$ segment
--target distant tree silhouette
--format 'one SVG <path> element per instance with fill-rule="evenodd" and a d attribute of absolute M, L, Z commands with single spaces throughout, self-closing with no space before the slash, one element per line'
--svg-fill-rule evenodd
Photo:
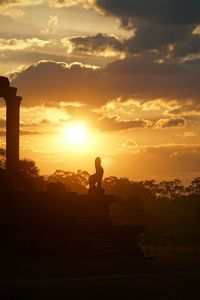
<path fill-rule="evenodd" d="M 19 174 L 17 177 L 17 179 L 14 175 L 13 181 L 16 188 L 16 189 L 25 190 L 45 190 L 47 184 L 42 176 L 39 175 L 40 170 L 39 169 L 37 166 L 35 161 L 30 159 L 24 159 L 19 161 Z"/>
<path fill-rule="evenodd" d="M 20 163 L 20 170 L 21 176 L 25 177 L 26 178 L 34 178 L 39 177 L 39 169 L 36 164 L 36 162 L 30 159 L 22 159 L 24 160 L 20 160 L 19 165 Z"/>
<path fill-rule="evenodd" d="M 153 194 L 157 195 L 159 192 L 159 184 L 155 182 L 157 181 L 154 180 L 144 180 L 146 181 L 141 181 L 141 183 L 146 189 L 150 190 Z"/>
<path fill-rule="evenodd" d="M 39 171 L 40 171 L 38 167 L 37 166 L 35 161 L 30 159 L 22 159 L 24 160 L 20 160 L 19 163 L 20 176 L 22 176 L 28 178 L 34 178 L 39 177 Z M 0 148 L 0 168 L 5 169 L 6 163 L 6 150 L 2 148 Z"/>
<path fill-rule="evenodd" d="M 103 184 L 106 194 L 111 194 L 116 196 L 116 201 L 112 204 L 111 213 L 113 221 L 119 225 L 142 225 L 146 226 L 146 233 L 152 236 L 160 236 L 163 234 L 169 234 L 172 236 L 192 236 L 199 234 L 200 222 L 200 177 L 195 178 L 188 187 L 184 187 L 181 181 L 177 179 L 169 181 L 162 181 L 158 183 L 154 180 L 146 180 L 139 182 L 133 181 L 125 177 L 119 178 L 115 176 L 111 176 L 103 179 Z M 20 160 L 20 171 L 18 176 L 12 176 L 4 170 L 5 166 L 6 153 L 4 149 L 0 149 L 0 191 L 4 192 L 12 189 L 23 190 L 41 190 L 58 195 L 67 192 L 76 192 L 80 194 L 84 194 L 88 192 L 89 184 L 89 178 L 90 174 L 86 171 L 79 170 L 76 172 L 58 170 L 44 180 L 39 174 L 39 170 L 35 161 L 28 159 Z"/>
<path fill-rule="evenodd" d="M 1 173 L 0 180 L 0 184 L 4 190 L 8 190 L 12 188 L 12 189 L 19 190 L 29 190 L 29 189 L 33 190 L 37 189 L 44 190 L 46 185 L 45 181 L 44 181 L 43 177 L 39 176 L 39 169 L 36 164 L 36 162 L 30 159 L 26 159 L 20 160 L 19 165 L 19 172 L 17 175 L 13 174 L 7 173 L 5 169 L 6 167 L 6 150 L 1 148 L 0 149 L 0 167 Z"/>
<path fill-rule="evenodd" d="M 65 185 L 66 189 L 66 191 L 72 191 L 80 193 L 86 193 L 87 191 L 88 186 L 89 182 L 89 176 L 90 176 L 88 172 L 80 170 L 77 171 L 77 173 L 68 171 L 58 170 L 55 173 L 48 177 L 47 182 L 50 183 L 52 182 L 55 183 L 59 182 Z"/>
<path fill-rule="evenodd" d="M 144 199 L 144 201 L 146 201 L 150 203 L 155 200 L 155 196 L 153 192 L 146 188 L 142 182 L 134 182 L 125 177 L 117 179 L 119 178 L 112 176 L 111 177 L 105 178 L 103 181 L 103 186 L 105 190 L 108 194 L 113 194 L 119 197 L 126 198 L 135 198 Z"/>
<path fill-rule="evenodd" d="M 156 197 L 154 193 L 148 189 L 140 182 L 134 182 L 125 177 L 123 178 L 119 178 L 112 176 L 103 180 L 103 186 L 106 192 L 106 193 L 115 195 L 117 197 L 115 201 L 112 206 L 112 217 L 113 221 L 117 224 L 124 225 L 132 224 L 133 225 L 146 225 L 149 221 L 151 219 L 151 215 L 154 210 L 155 202 Z"/>
<path fill-rule="evenodd" d="M 194 179 L 189 186 L 187 190 L 189 194 L 200 195 L 200 177 L 198 177 Z"/>
<path fill-rule="evenodd" d="M 156 193 L 158 197 L 159 198 L 171 201 L 172 200 L 177 199 L 175 198 L 180 197 L 185 194 L 185 190 L 184 186 L 183 186 L 181 181 L 177 179 L 175 179 L 171 181 L 164 181 L 160 182 L 157 188 L 157 192 Z"/>

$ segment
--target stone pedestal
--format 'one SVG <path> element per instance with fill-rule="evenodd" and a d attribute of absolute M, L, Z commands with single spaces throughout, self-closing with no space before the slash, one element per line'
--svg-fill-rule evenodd
<path fill-rule="evenodd" d="M 1 223 L 0 234 L 1 238 L 0 243 L 0 251 L 17 253 L 21 253 L 35 255 L 44 253 L 58 256 L 63 255 L 69 258 L 75 257 L 83 259 L 87 258 L 105 259 L 112 259 L 115 257 L 130 257 L 139 258 L 144 255 L 138 245 L 137 240 L 138 235 L 143 232 L 143 228 L 128 226 L 115 226 L 110 217 L 110 205 L 116 198 L 111 195 L 79 195 L 75 193 L 66 193 L 54 194 L 47 192 L 30 192 L 16 191 L 10 192 L 6 191 L 3 196 L 0 215 Z"/>
<path fill-rule="evenodd" d="M 96 196 L 100 197 L 98 196 L 101 196 L 105 195 L 105 190 L 101 187 L 92 187 L 88 189 L 88 195 Z"/>

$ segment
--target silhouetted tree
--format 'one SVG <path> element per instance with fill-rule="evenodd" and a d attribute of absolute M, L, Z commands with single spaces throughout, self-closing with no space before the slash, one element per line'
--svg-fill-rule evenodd
<path fill-rule="evenodd" d="M 194 179 L 191 183 L 187 189 L 187 190 L 189 194 L 200 195 L 200 177 L 198 177 Z"/>
<path fill-rule="evenodd" d="M 164 181 L 160 182 L 158 186 L 157 193 L 158 197 L 163 199 L 170 200 L 168 201 L 172 200 L 177 199 L 175 198 L 180 197 L 185 194 L 185 189 L 180 180 L 176 179 L 172 181 Z"/>
<path fill-rule="evenodd" d="M 55 182 L 60 182 L 65 185 L 67 191 L 72 191 L 80 193 L 86 193 L 89 181 L 89 173 L 85 171 L 78 170 L 77 173 L 71 172 L 69 171 L 57 170 L 55 173 L 48 177 L 48 183 L 52 182 L 57 183 Z"/>
<path fill-rule="evenodd" d="M 24 160 L 20 160 L 19 165 L 20 163 L 20 168 L 21 176 L 28 178 L 34 178 L 39 177 L 39 169 L 36 164 L 36 162 L 30 159 L 22 159 Z"/>
<path fill-rule="evenodd" d="M 146 189 L 150 190 L 153 194 L 158 195 L 159 193 L 159 184 L 157 184 L 155 180 L 144 180 L 146 181 L 142 181 L 141 183 Z"/>
<path fill-rule="evenodd" d="M 24 160 L 20 160 L 19 165 L 20 170 L 18 178 L 14 178 L 16 188 L 22 190 L 45 190 L 47 184 L 42 176 L 39 175 L 40 170 L 39 169 L 36 164 L 36 162 L 30 159 L 22 159 Z"/>
<path fill-rule="evenodd" d="M 151 218 L 152 213 L 154 210 L 156 196 L 140 182 L 134 182 L 125 177 L 126 178 L 119 178 L 112 176 L 111 177 L 105 178 L 103 182 L 103 186 L 106 192 L 106 193 L 116 195 L 116 200 L 112 206 L 112 218 L 115 223 L 122 225 L 122 224 L 143 225 L 147 224 Z"/>
<path fill-rule="evenodd" d="M 113 194 L 117 196 L 118 197 L 129 199 L 133 198 L 137 198 L 146 202 L 151 203 L 155 200 L 155 196 L 153 192 L 152 192 L 143 185 L 143 183 L 139 182 L 134 182 L 125 177 L 123 178 L 119 178 L 111 176 L 112 177 L 105 178 L 103 181 L 103 186 L 105 190 L 108 194 Z"/>

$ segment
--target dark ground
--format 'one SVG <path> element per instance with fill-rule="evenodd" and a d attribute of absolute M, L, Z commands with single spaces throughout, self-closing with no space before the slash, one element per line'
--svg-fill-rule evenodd
<path fill-rule="evenodd" d="M 70 260 L 65 257 L 56 258 L 43 256 L 35 258 L 1 256 L 0 263 L 0 299 L 56 299 L 141 299 L 200 299 L 200 254 L 187 249 L 184 251 L 177 250 L 176 253 L 160 250 L 156 253 L 152 252 L 150 254 L 154 259 L 136 260 L 129 258 Z"/>

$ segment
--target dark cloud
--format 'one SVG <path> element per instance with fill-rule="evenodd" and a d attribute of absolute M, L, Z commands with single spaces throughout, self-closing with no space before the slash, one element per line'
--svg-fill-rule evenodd
<path fill-rule="evenodd" d="M 79 5 L 85 7 L 96 7 L 98 12 L 101 11 L 105 14 L 116 17 L 120 22 L 122 27 L 129 29 L 134 33 L 132 37 L 122 42 L 113 37 L 100 34 L 94 36 L 82 37 L 72 37 L 70 40 L 75 48 L 74 50 L 80 53 L 93 55 L 102 54 L 109 47 L 116 51 L 127 51 L 127 53 L 138 53 L 149 50 L 156 49 L 162 53 L 167 51 L 168 44 L 175 44 L 177 48 L 176 54 L 181 56 L 199 52 L 200 51 L 198 37 L 193 38 L 193 32 L 200 23 L 200 0 L 123 0 L 125 1 L 117 0 L 96 0 L 93 4 L 88 1 L 71 1 L 70 2 L 66 1 L 59 2 L 61 7 L 64 7 L 72 5 Z M 184 51 L 180 51 L 183 47 Z"/>
<path fill-rule="evenodd" d="M 91 36 L 81 36 L 73 37 L 66 40 L 71 43 L 72 47 L 72 53 L 94 56 L 103 56 L 107 57 L 111 56 L 119 56 L 136 53 L 140 53 L 148 50 L 155 49 L 160 49 L 161 55 L 163 55 L 163 49 L 166 54 L 167 50 L 162 48 L 168 45 L 174 45 L 174 55 L 179 57 L 197 53 L 200 51 L 200 35 L 196 35 L 192 34 L 194 27 L 180 26 L 175 29 L 173 27 L 165 26 L 160 26 L 145 24 L 143 24 L 138 27 L 138 29 L 133 37 L 126 40 L 120 40 L 116 37 L 112 35 L 100 34 L 95 35 Z"/>
<path fill-rule="evenodd" d="M 178 26 L 175 28 L 171 26 L 163 26 L 153 25 L 146 23 L 147 24 L 142 24 L 138 26 L 138 30 L 136 32 L 135 36 L 129 39 L 125 42 L 127 50 L 130 53 L 137 53 L 148 50 L 155 49 L 159 49 L 170 44 L 178 43 L 180 42 L 190 35 L 194 28 L 195 27 L 187 26 Z"/>
<path fill-rule="evenodd" d="M 69 65 L 65 63 L 57 63 L 49 61 L 42 61 L 35 65 L 32 65 L 18 74 L 14 74 L 14 78 L 11 82 L 18 87 L 19 93 L 23 94 L 24 100 L 24 105 L 33 106 L 39 105 L 46 102 L 78 101 L 85 102 L 90 102 L 95 101 L 92 99 L 95 93 L 96 83 L 94 87 L 92 85 L 96 80 L 95 78 L 98 71 L 88 66 L 76 63 Z"/>
<path fill-rule="evenodd" d="M 81 53 L 92 54 L 101 53 L 109 47 L 116 51 L 120 51 L 125 47 L 129 53 L 135 53 L 151 49 L 159 49 L 173 43 L 178 44 L 185 41 L 185 55 L 198 52 L 199 46 L 198 38 L 192 39 L 192 33 L 195 28 L 200 22 L 200 0 L 123 0 L 125 1 L 117 0 L 96 0 L 93 4 L 89 1 L 77 1 L 50 1 L 50 6 L 61 7 L 68 7 L 74 5 L 86 7 L 95 7 L 106 14 L 116 17 L 120 20 L 122 26 L 135 31 L 135 35 L 123 45 L 117 39 L 99 34 L 93 37 L 80 37 L 71 39 L 77 51 Z M 27 5 L 31 5 L 31 2 L 25 0 L 18 3 L 16 1 L 6 0 L 1 0 L 0 5 L 12 4 L 19 8 Z M 9 12 L 12 13 L 21 15 L 21 11 L 15 12 Z M 181 51 L 177 50 L 176 53 L 181 55 Z M 178 48 L 182 48 L 181 44 Z"/>
<path fill-rule="evenodd" d="M 134 58 L 128 58 L 124 60 L 117 61 L 107 66 L 107 70 L 113 78 L 119 79 L 122 81 L 116 85 L 115 93 L 121 88 L 121 96 L 134 96 L 139 98 L 148 99 L 164 98 L 169 99 L 193 99 L 199 103 L 200 86 L 199 88 L 198 79 L 200 75 L 200 60 L 196 60 L 183 62 L 171 61 L 164 62 L 160 64 L 155 62 L 156 58 L 149 55 L 141 55 Z"/>
<path fill-rule="evenodd" d="M 104 131 L 120 131 L 130 129 L 146 128 L 150 126 L 151 124 L 151 122 L 150 121 L 138 119 L 130 121 L 120 121 L 113 117 L 114 118 L 109 118 L 105 117 L 105 118 L 99 120 L 98 125 L 97 123 L 98 128 L 99 128 Z"/>
<path fill-rule="evenodd" d="M 35 106 L 47 102 L 66 102 L 77 101 L 93 107 L 99 107 L 111 100 L 120 97 L 124 99 L 132 97 L 143 100 L 159 99 L 157 98 L 183 100 L 190 99 L 199 104 L 200 87 L 199 83 L 200 73 L 200 60 L 187 61 L 183 62 L 170 61 L 160 64 L 155 62 L 157 56 L 147 55 L 141 55 L 136 57 L 130 57 L 123 60 L 116 61 L 101 69 L 95 69 L 85 65 L 79 64 L 74 64 L 68 65 L 65 63 L 58 63 L 47 61 L 41 62 L 13 75 L 12 84 L 18 87 L 18 94 L 23 95 L 23 105 L 28 106 Z"/>
<path fill-rule="evenodd" d="M 176 45 L 175 44 L 174 54 L 175 56 L 182 57 L 193 54 L 197 54 L 200 53 L 200 34 L 191 34 L 186 38 L 181 41 L 181 42 Z"/>
<path fill-rule="evenodd" d="M 76 52 L 84 54 L 95 55 L 95 54 L 100 55 L 106 55 L 106 52 L 111 51 L 121 52 L 124 51 L 124 47 L 125 47 L 123 44 L 116 36 L 112 35 L 108 35 L 99 33 L 99 34 L 91 36 L 79 36 L 68 39 L 71 42 L 74 49 L 73 52 Z"/>
<path fill-rule="evenodd" d="M 178 49 L 182 47 L 181 42 L 184 41 L 188 45 L 184 51 L 186 56 L 190 51 L 197 52 L 197 47 L 200 51 L 198 38 L 192 39 L 192 33 L 195 28 L 200 22 L 200 0 L 159 0 L 161 1 L 153 0 L 127 0 L 123 1 L 119 0 L 110 1 L 104 0 L 96 0 L 96 6 L 106 13 L 119 18 L 122 26 L 129 29 L 136 29 L 135 34 L 131 39 L 127 40 L 126 45 L 129 52 L 133 53 L 153 49 L 159 49 L 164 46 L 174 43 L 179 44 Z"/>
<path fill-rule="evenodd" d="M 179 114 L 190 115 L 197 113 L 199 113 L 200 111 L 200 104 L 196 103 L 187 103 L 189 104 L 185 104 L 180 107 L 172 109 L 171 108 L 168 112 L 168 114 L 175 115 Z"/>
<path fill-rule="evenodd" d="M 134 23 L 135 18 L 146 20 L 150 23 L 157 24 L 165 24 L 174 26 L 179 25 L 197 24 L 200 20 L 200 13 L 199 15 L 200 7 L 200 0 L 136 0 L 100 0 L 96 0 L 96 5 L 105 12 L 109 14 L 119 17 L 122 21 L 123 25 L 127 24 Z"/>
<path fill-rule="evenodd" d="M 178 118 L 162 119 L 156 122 L 155 127 L 158 128 L 165 128 L 176 127 L 178 128 L 187 126 L 186 125 L 186 120 L 183 118 L 180 117 Z"/>

